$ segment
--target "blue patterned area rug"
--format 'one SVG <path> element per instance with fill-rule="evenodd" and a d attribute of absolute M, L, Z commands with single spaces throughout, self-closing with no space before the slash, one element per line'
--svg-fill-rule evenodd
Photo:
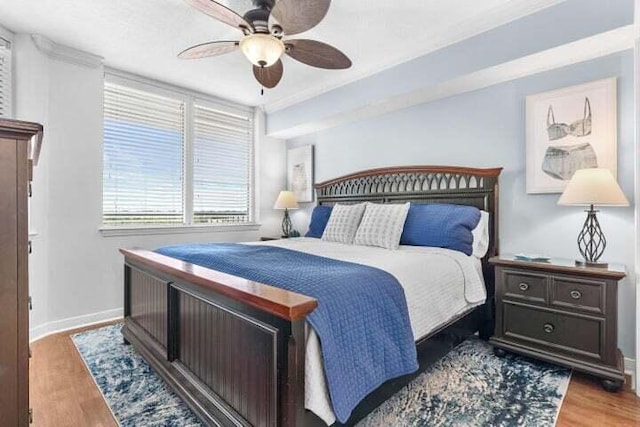
<path fill-rule="evenodd" d="M 163 381 L 132 347 L 124 344 L 121 332 L 122 324 L 117 324 L 73 335 L 72 339 L 119 425 L 125 427 L 157 426 L 188 427 L 202 425 L 188 407 L 167 387 Z"/>
<path fill-rule="evenodd" d="M 358 427 L 401 426 L 493 426 L 531 426 L 539 427 L 554 426 L 570 380 L 570 370 L 560 367 L 509 354 L 502 358 L 495 357 L 492 346 L 478 339 L 468 339 L 383 404 L 358 425 Z"/>
<path fill-rule="evenodd" d="M 383 404 L 357 426 L 362 427 L 397 426 L 533 426 L 537 427 L 554 426 L 570 379 L 570 370 L 512 355 L 501 358 L 494 357 L 491 346 L 479 339 L 471 339 L 464 342 L 432 367 Z M 73 335 L 72 338 L 84 361 L 119 424 L 123 426 L 168 426 L 177 427 L 201 425 L 189 409 L 163 382 L 131 346 L 124 345 L 120 331 L 122 325 L 113 325 Z"/>

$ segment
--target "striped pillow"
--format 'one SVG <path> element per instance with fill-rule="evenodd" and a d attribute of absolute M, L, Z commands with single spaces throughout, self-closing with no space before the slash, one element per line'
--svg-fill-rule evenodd
<path fill-rule="evenodd" d="M 367 203 L 364 215 L 357 231 L 354 242 L 356 245 L 375 246 L 393 250 L 398 249 L 406 218 L 410 207 L 410 203 L 400 204 L 381 204 Z"/>
<path fill-rule="evenodd" d="M 352 244 L 355 235 L 363 215 L 365 208 L 365 203 L 351 205 L 345 205 L 337 204 L 333 207 L 330 218 L 322 235 L 322 240 L 341 243 Z"/>

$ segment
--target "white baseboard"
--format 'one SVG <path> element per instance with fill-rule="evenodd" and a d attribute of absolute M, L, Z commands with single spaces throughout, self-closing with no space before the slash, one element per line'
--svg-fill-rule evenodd
<path fill-rule="evenodd" d="M 625 375 L 629 375 L 631 378 L 631 382 L 630 386 L 632 390 L 636 390 L 636 360 L 634 359 L 624 357 L 624 369 Z"/>
<path fill-rule="evenodd" d="M 123 308 L 109 310 L 85 315 L 49 322 L 30 329 L 30 342 L 40 339 L 52 334 L 86 326 L 118 319 L 123 317 Z"/>

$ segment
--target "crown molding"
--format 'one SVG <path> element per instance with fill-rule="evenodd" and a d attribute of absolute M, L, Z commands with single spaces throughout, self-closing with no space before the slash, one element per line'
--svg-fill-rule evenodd
<path fill-rule="evenodd" d="M 34 43 L 39 50 L 51 58 L 54 59 L 90 68 L 97 68 L 103 65 L 103 58 L 99 56 L 83 51 L 59 44 L 39 34 L 32 34 L 31 37 Z"/>
<path fill-rule="evenodd" d="M 335 89 L 363 79 L 409 61 L 470 38 L 490 30 L 509 23 L 552 6 L 565 2 L 567 0 L 529 0 L 522 1 L 515 5 L 508 3 L 493 9 L 482 17 L 465 20 L 453 27 L 443 36 L 433 38 L 430 42 L 411 52 L 398 55 L 383 65 L 371 67 L 364 71 L 342 80 L 321 86 L 316 86 L 281 99 L 264 105 L 265 112 L 269 114 L 289 107 Z"/>
<path fill-rule="evenodd" d="M 3 41 L 9 44 L 9 46 L 13 43 L 14 37 L 14 33 L 5 27 L 4 28 L 1 24 L 0 27 L 0 41 Z"/>
<path fill-rule="evenodd" d="M 270 137 L 288 139 L 324 130 L 349 123 L 357 120 L 361 120 L 426 103 L 473 91 L 547 71 L 591 60 L 634 48 L 634 24 L 623 27 L 510 61 L 437 84 L 391 97 L 384 100 L 347 111 L 324 117 L 267 134 Z"/>

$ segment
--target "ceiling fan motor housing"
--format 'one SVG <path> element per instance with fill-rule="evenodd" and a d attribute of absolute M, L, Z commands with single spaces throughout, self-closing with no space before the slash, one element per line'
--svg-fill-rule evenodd
<path fill-rule="evenodd" d="M 269 33 L 268 22 L 270 13 L 270 9 L 257 8 L 259 9 L 253 9 L 246 12 L 243 18 L 252 25 L 256 33 Z"/>
<path fill-rule="evenodd" d="M 252 0 L 253 4 L 258 8 L 267 9 L 267 10 L 271 10 L 275 4 L 275 0 Z"/>

